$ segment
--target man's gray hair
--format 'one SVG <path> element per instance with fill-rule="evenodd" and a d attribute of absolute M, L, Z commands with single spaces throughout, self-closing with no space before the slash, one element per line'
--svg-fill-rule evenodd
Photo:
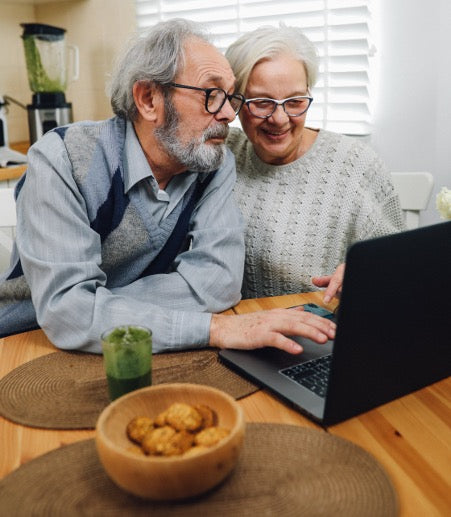
<path fill-rule="evenodd" d="M 130 41 L 117 60 L 109 85 L 109 91 L 113 112 L 120 117 L 134 121 L 138 113 L 133 97 L 133 85 L 140 80 L 151 83 L 164 84 L 173 81 L 178 72 L 183 69 L 185 61 L 184 42 L 191 37 L 196 37 L 210 43 L 209 35 L 197 23 L 183 19 L 172 19 L 157 24 L 150 28 L 144 35 L 136 34 Z"/>
<path fill-rule="evenodd" d="M 304 66 L 307 77 L 307 85 L 310 90 L 316 82 L 318 71 L 318 56 L 317 49 L 299 28 L 280 24 L 280 27 L 263 26 L 253 31 L 244 34 L 228 47 L 225 55 L 230 64 L 236 78 L 238 91 L 244 94 L 251 71 L 258 62 L 265 59 L 271 59 L 282 53 L 288 53 L 301 62 Z"/>

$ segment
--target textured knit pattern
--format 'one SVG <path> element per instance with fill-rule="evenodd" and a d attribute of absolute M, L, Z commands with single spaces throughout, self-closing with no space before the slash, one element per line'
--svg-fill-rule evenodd
<path fill-rule="evenodd" d="M 356 241 L 396 232 L 404 228 L 403 214 L 388 172 L 372 149 L 356 139 L 321 130 L 311 148 L 302 157 L 287 165 L 275 166 L 264 163 L 256 155 L 251 144 L 240 129 L 232 129 L 227 142 L 235 155 L 237 167 L 237 181 L 234 192 L 246 223 L 246 263 L 242 294 L 244 298 L 263 297 L 316 290 L 311 281 L 312 276 L 331 274 L 344 260 L 348 246 Z"/>

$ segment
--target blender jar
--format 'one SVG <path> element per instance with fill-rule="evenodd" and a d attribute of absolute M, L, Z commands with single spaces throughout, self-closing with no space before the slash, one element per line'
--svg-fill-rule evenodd
<path fill-rule="evenodd" d="M 34 93 L 40 93 L 45 92 L 50 93 L 65 92 L 67 84 L 67 74 L 66 55 L 67 49 L 71 49 L 74 53 L 73 61 L 74 69 L 71 80 L 75 80 L 78 75 L 78 49 L 73 46 L 67 46 L 65 43 L 65 29 L 43 24 L 31 23 L 24 23 L 20 25 L 24 28 L 22 36 L 23 40 L 28 77 L 30 88 Z"/>

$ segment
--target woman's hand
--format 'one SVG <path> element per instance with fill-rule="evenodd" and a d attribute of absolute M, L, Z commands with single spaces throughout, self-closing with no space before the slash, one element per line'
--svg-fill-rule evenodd
<path fill-rule="evenodd" d="M 344 275 L 345 267 L 345 263 L 340 264 L 332 275 L 321 276 L 312 278 L 312 282 L 315 286 L 320 287 L 326 287 L 323 299 L 325 303 L 329 303 L 334 296 L 339 297 L 341 293 Z"/>

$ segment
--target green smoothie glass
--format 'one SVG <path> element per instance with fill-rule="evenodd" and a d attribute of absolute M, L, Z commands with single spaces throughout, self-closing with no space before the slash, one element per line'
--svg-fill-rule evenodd
<path fill-rule="evenodd" d="M 104 332 L 101 337 L 104 363 L 108 384 L 110 399 L 113 400 L 131 391 L 151 385 L 152 357 L 152 334 L 149 329 L 141 326 L 125 325 L 110 329 Z"/>

